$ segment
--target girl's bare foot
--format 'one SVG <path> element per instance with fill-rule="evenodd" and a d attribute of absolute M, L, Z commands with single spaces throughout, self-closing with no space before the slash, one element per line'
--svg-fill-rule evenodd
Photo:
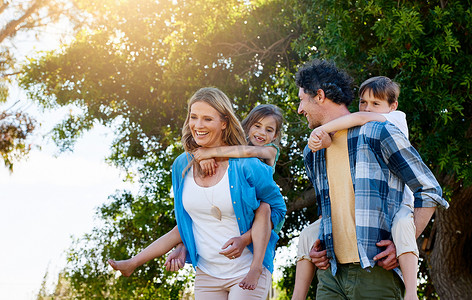
<path fill-rule="evenodd" d="M 262 268 L 258 269 L 254 268 L 255 269 L 251 268 L 244 279 L 239 283 L 239 286 L 243 289 L 254 290 L 257 286 L 259 278 L 262 273 Z"/>
<path fill-rule="evenodd" d="M 115 270 L 120 271 L 123 276 L 128 277 L 134 272 L 135 268 L 134 264 L 132 263 L 131 259 L 118 261 L 115 261 L 111 259 L 109 259 L 108 262 L 112 267 Z"/>

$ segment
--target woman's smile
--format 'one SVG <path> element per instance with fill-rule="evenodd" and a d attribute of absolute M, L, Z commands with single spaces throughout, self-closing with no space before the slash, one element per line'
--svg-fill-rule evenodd
<path fill-rule="evenodd" d="M 220 146 L 224 144 L 222 137 L 223 130 L 226 128 L 226 123 L 220 115 L 217 110 L 207 103 L 200 101 L 198 101 L 191 105 L 189 124 L 192 134 L 197 144 L 204 147 L 213 147 Z"/>

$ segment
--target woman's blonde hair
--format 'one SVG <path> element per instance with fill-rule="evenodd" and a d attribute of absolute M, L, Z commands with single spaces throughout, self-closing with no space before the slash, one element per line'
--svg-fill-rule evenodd
<path fill-rule="evenodd" d="M 182 129 L 182 143 L 186 152 L 191 153 L 200 146 L 194 140 L 189 124 L 191 106 L 195 103 L 200 101 L 208 104 L 218 112 L 222 121 L 226 122 L 226 127 L 223 131 L 222 138 L 224 143 L 229 146 L 236 145 L 243 145 L 247 144 L 245 137 L 244 131 L 239 121 L 234 112 L 231 101 L 221 90 L 213 87 L 206 87 L 198 90 L 188 101 L 188 113 Z"/>

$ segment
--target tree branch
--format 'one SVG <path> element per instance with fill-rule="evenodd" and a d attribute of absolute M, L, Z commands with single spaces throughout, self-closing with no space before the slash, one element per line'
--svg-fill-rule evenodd
<path fill-rule="evenodd" d="M 5 78 L 11 76 L 17 75 L 23 73 L 20 71 L 18 71 L 16 72 L 4 74 L 1 74 L 0 76 L 1 78 Z"/>
<path fill-rule="evenodd" d="M 294 211 L 302 209 L 313 205 L 316 203 L 315 192 L 313 188 L 309 188 L 311 189 L 305 191 L 301 193 L 300 197 L 293 199 L 293 201 L 289 202 L 287 206 L 287 215 L 293 212 Z"/>
<path fill-rule="evenodd" d="M 258 46 L 253 42 L 245 43 L 239 42 L 233 43 L 221 42 L 216 44 L 216 46 L 223 47 L 227 47 L 234 50 L 231 56 L 239 56 L 244 55 L 250 53 L 258 54 L 265 58 L 269 53 L 284 53 L 285 47 L 280 51 L 273 51 L 276 47 L 287 42 L 291 40 L 292 34 L 290 34 L 276 41 L 266 48 L 262 48 Z"/>
<path fill-rule="evenodd" d="M 0 44 L 5 39 L 8 37 L 13 36 L 18 32 L 18 27 L 22 23 L 34 13 L 38 11 L 41 7 L 43 7 L 48 0 L 36 0 L 24 13 L 21 17 L 15 20 L 10 21 L 0 32 Z"/>
<path fill-rule="evenodd" d="M 3 1 L 3 2 L 0 7 L 0 14 L 2 14 L 9 5 L 9 2 Z"/>

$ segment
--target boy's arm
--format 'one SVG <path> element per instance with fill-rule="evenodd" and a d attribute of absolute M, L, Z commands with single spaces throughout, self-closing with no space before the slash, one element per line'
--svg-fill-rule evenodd
<path fill-rule="evenodd" d="M 352 127 L 361 126 L 367 123 L 373 121 L 385 122 L 386 118 L 381 114 L 370 112 L 356 112 L 333 120 L 323 125 L 314 129 L 316 130 L 320 129 L 328 133 L 330 133 L 345 129 L 348 129 Z"/>
<path fill-rule="evenodd" d="M 308 143 L 308 147 L 314 152 L 318 151 L 322 149 L 327 148 L 331 145 L 332 139 L 331 141 L 331 136 L 323 130 L 319 129 L 320 127 L 314 129 L 310 135 Z"/>
<path fill-rule="evenodd" d="M 371 112 L 356 112 L 333 120 L 325 124 L 314 129 L 310 135 L 308 143 L 309 148 L 314 152 L 322 149 L 327 148 L 331 145 L 331 138 L 325 133 L 331 133 L 353 127 L 360 126 L 372 121 L 376 121 L 383 122 L 387 120 L 382 114 L 375 113 Z"/>
<path fill-rule="evenodd" d="M 268 160 L 268 164 L 272 165 L 274 164 L 277 151 L 275 147 L 259 146 L 255 146 L 239 145 L 237 146 L 226 146 L 207 148 L 199 147 L 194 153 L 194 157 L 198 162 L 204 159 L 220 157 L 232 158 L 255 157 Z"/>

